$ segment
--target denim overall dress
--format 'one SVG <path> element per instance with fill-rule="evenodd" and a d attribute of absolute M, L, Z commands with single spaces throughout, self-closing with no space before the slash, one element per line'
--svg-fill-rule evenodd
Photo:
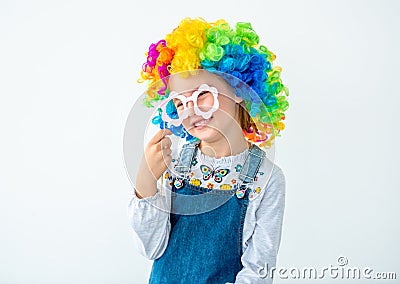
<path fill-rule="evenodd" d="M 243 267 L 241 262 L 243 226 L 249 199 L 249 187 L 253 182 L 265 154 L 259 147 L 253 144 L 249 149 L 249 153 L 239 175 L 238 187 L 232 190 L 211 189 L 193 185 L 189 183 L 188 175 L 198 147 L 199 141 L 183 145 L 175 171 L 183 174 L 173 179 L 171 194 L 171 203 L 172 209 L 170 215 L 171 228 L 168 245 L 162 256 L 154 260 L 150 276 L 149 283 L 218 283 L 235 282 L 236 276 Z M 189 209 L 193 212 L 207 205 L 215 209 L 200 213 L 187 215 L 175 213 L 178 206 L 181 210 Z M 195 197 L 195 202 L 190 202 L 193 198 L 179 200 L 179 197 L 189 197 Z M 207 196 L 203 199 L 196 199 L 199 195 Z"/>

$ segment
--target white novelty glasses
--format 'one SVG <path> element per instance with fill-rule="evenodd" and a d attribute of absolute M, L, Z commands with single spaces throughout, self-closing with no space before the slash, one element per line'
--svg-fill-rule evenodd
<path fill-rule="evenodd" d="M 197 115 L 201 116 L 205 119 L 210 118 L 213 112 L 214 112 L 219 108 L 218 93 L 217 89 L 206 84 L 201 84 L 197 90 L 193 92 L 191 96 L 187 97 L 178 92 L 171 91 L 168 98 L 163 101 L 160 106 L 162 113 L 162 119 L 167 122 L 175 126 L 179 126 L 189 115 L 187 104 L 189 101 L 193 101 L 193 105 L 194 111 Z M 170 117 L 167 113 L 167 104 L 172 101 L 178 110 L 178 118 L 175 119 Z M 199 97 L 206 97 L 211 99 L 211 95 L 213 101 L 211 107 L 211 100 L 207 100 L 204 104 L 208 110 L 204 112 L 199 108 L 198 103 Z"/>

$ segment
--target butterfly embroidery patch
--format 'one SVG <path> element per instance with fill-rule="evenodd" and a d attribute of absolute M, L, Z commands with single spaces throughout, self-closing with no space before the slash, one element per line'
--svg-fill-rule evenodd
<path fill-rule="evenodd" d="M 203 175 L 203 180 L 208 180 L 212 177 L 215 181 L 216 182 L 220 183 L 221 182 L 223 177 L 227 175 L 230 171 L 229 169 L 212 169 L 212 168 L 205 165 L 201 165 L 200 168 Z"/>

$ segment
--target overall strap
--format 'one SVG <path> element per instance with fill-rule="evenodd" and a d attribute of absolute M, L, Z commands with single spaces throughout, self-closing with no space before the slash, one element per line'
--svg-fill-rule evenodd
<path fill-rule="evenodd" d="M 198 144 L 199 146 L 200 140 L 198 140 L 193 142 L 189 143 L 183 145 L 176 168 L 177 171 L 182 174 L 183 177 L 186 177 L 189 172 L 190 172 L 192 159 L 193 159 L 196 153 L 197 148 Z"/>
<path fill-rule="evenodd" d="M 249 153 L 241 170 L 239 174 L 239 178 L 240 180 L 239 184 L 239 188 L 243 185 L 251 184 L 253 183 L 260 166 L 266 154 L 265 152 L 256 145 L 252 144 L 249 150 Z"/>

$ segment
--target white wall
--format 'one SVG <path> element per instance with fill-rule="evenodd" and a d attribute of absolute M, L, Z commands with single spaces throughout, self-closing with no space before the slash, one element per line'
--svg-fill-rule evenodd
<path fill-rule="evenodd" d="M 399 155 L 398 117 L 395 113 L 400 101 L 397 87 L 399 70 L 399 3 L 395 1 L 221 1 L 201 1 L 195 4 L 184 1 L 143 1 L 137 4 L 132 1 L 0 1 L 0 124 L 1 128 L 0 153 L 0 283 L 146 283 L 151 264 L 136 252 L 126 214 L 131 188 L 123 163 L 122 143 L 125 122 L 131 107 L 145 88 L 136 82 L 146 49 L 177 25 L 184 16 L 201 16 L 210 21 L 223 17 L 232 24 L 238 21 L 250 21 L 264 43 L 278 56 L 275 63 L 283 67 L 282 77 L 290 90 L 286 127 L 276 145 L 276 163 L 284 170 L 287 181 L 287 199 L 282 240 L 277 265 L 283 267 L 327 266 L 336 264 L 336 257 L 343 255 L 347 257 L 351 266 L 370 267 L 377 271 L 399 271 L 399 220 L 397 174 Z M 275 283 L 285 283 L 290 280 L 279 280 Z M 292 280 L 297 283 L 310 283 L 306 281 Z M 325 278 L 324 283 L 334 282 Z"/>

